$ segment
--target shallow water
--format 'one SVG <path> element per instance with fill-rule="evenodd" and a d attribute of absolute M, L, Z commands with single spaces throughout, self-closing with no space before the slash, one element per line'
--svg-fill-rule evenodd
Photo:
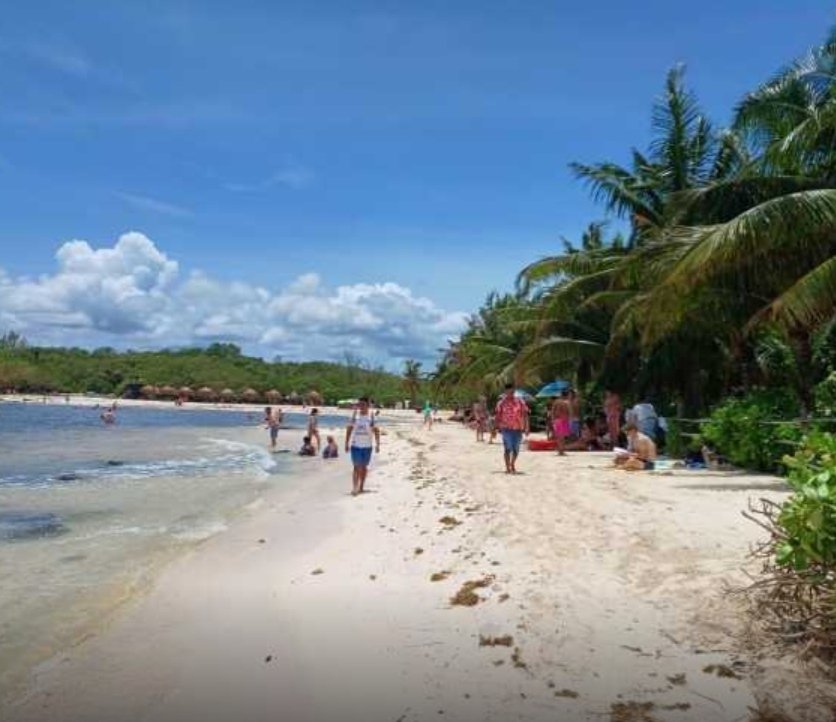
<path fill-rule="evenodd" d="M 178 551 L 224 529 L 230 518 L 275 486 L 291 481 L 289 455 L 268 453 L 260 415 L 226 411 L 194 411 L 127 408 L 117 410 L 117 424 L 105 426 L 99 418 L 100 410 L 35 404 L 0 404 L 0 697 L 20 680 L 23 670 L 81 636 L 88 626 L 148 581 L 157 565 Z M 289 426 L 303 427 L 304 415 L 287 415 Z M 344 419 L 323 417 L 323 426 L 343 424 Z M 279 447 L 289 434 L 284 431 L 279 434 Z"/>

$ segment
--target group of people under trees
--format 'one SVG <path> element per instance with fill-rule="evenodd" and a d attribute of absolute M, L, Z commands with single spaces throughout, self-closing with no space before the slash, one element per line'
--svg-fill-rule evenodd
<path fill-rule="evenodd" d="M 368 470 L 373 451 L 379 454 L 380 446 L 380 431 L 376 422 L 376 415 L 371 412 L 370 398 L 362 397 L 358 402 L 346 427 L 344 448 L 346 453 L 350 454 L 353 468 L 352 477 L 352 497 L 363 493 Z M 301 456 L 316 456 L 320 453 L 321 439 L 319 429 L 319 410 L 313 407 L 308 416 L 306 431 L 302 445 L 298 453 Z M 266 407 L 263 422 L 269 432 L 271 449 L 276 450 L 278 433 L 284 418 L 282 410 Z M 328 435 L 322 453 L 323 459 L 335 459 L 339 457 L 339 449 L 334 436 Z"/>
<path fill-rule="evenodd" d="M 602 412 L 595 416 L 588 416 L 582 420 L 580 395 L 573 389 L 567 389 L 550 401 L 546 416 L 547 437 L 554 439 L 557 454 L 561 456 L 572 450 L 615 450 L 615 463 L 628 470 L 652 469 L 657 456 L 657 441 L 664 432 L 665 424 L 649 401 L 641 401 L 623 413 L 620 395 L 612 391 L 606 391 Z M 502 438 L 506 473 L 516 473 L 516 463 L 523 436 L 530 432 L 530 410 L 526 401 L 517 394 L 514 384 L 509 383 L 491 415 L 485 397 L 478 399 L 472 406 L 470 421 L 476 432 L 476 440 L 482 442 L 489 433 L 491 444 L 498 432 Z M 623 436 L 627 448 L 619 447 Z M 626 422 L 622 427 L 622 417 Z"/>

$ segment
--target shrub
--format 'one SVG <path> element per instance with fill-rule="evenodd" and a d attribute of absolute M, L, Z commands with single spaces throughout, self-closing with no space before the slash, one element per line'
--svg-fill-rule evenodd
<path fill-rule="evenodd" d="M 764 560 L 763 577 L 748 590 L 759 616 L 773 633 L 785 640 L 804 645 L 804 649 L 832 659 L 836 651 L 836 436 L 816 430 L 806 437 L 800 449 L 785 461 L 793 494 L 781 505 L 762 498 L 759 509 L 751 505 L 747 516 L 769 532 L 770 538 L 756 549 L 755 554 Z"/>
<path fill-rule="evenodd" d="M 815 411 L 817 416 L 831 418 L 836 417 L 836 372 L 832 372 L 831 374 L 816 386 L 814 391 L 815 399 Z"/>
<path fill-rule="evenodd" d="M 745 397 L 728 399 L 713 410 L 709 422 L 702 428 L 702 437 L 705 442 L 734 464 L 745 468 L 773 472 L 781 469 L 783 456 L 797 445 L 802 435 L 801 429 L 790 423 L 779 423 L 791 419 L 797 415 L 797 402 L 789 392 L 761 390 L 749 393 Z"/>
<path fill-rule="evenodd" d="M 784 458 L 788 471 L 788 481 L 794 492 L 793 496 L 784 504 L 777 521 L 787 537 L 776 549 L 776 560 L 779 565 L 805 570 L 817 565 L 836 568 L 836 435 L 822 432 L 813 432 L 805 440 L 803 445 L 794 455 Z"/>

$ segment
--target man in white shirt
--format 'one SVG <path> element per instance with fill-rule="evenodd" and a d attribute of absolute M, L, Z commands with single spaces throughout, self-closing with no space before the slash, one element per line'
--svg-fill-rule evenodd
<path fill-rule="evenodd" d="M 345 452 L 350 452 L 353 466 L 352 497 L 363 492 L 369 464 L 371 459 L 373 444 L 376 454 L 380 449 L 380 433 L 374 416 L 369 413 L 369 400 L 366 396 L 359 400 L 358 405 L 346 429 L 345 446 Z"/>

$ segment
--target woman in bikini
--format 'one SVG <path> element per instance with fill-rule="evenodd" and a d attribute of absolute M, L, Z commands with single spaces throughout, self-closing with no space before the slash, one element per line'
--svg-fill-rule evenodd
<path fill-rule="evenodd" d="M 321 445 L 321 441 L 318 426 L 318 408 L 313 408 L 309 414 L 307 430 L 307 434 L 310 438 L 311 444 L 313 444 L 315 438 L 315 449 L 318 454 Z"/>

